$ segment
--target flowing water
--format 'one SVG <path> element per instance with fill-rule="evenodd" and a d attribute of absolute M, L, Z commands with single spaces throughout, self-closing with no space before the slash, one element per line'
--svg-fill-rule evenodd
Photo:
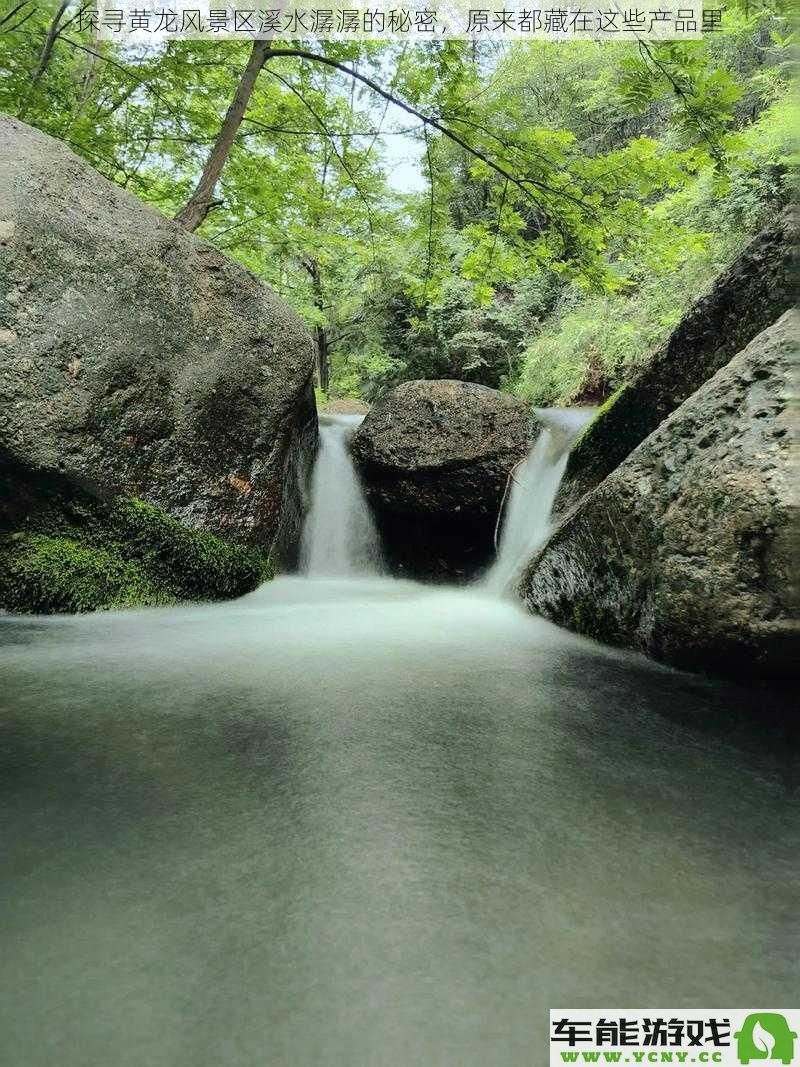
<path fill-rule="evenodd" d="M 0 619 L 0 850 L 0 1062 L 11 1067 L 511 1067 L 544 1064 L 549 1006 L 783 1004 L 798 989 L 797 901 L 798 818 L 790 787 L 790 745 L 778 722 L 780 695 L 680 674 L 565 633 L 485 589 L 440 589 L 376 577 L 278 579 L 237 602 L 81 617 Z M 318 463 L 342 471 L 324 446 Z M 333 506 L 329 522 L 351 523 Z"/>
<path fill-rule="evenodd" d="M 301 549 L 301 571 L 310 576 L 336 577 L 379 573 L 381 558 L 379 537 L 349 454 L 349 439 L 362 420 L 362 415 L 324 415 L 320 415 L 320 445 L 312 477 L 310 510 L 303 534 Z"/>
<path fill-rule="evenodd" d="M 512 473 L 509 491 L 503 508 L 501 533 L 496 561 L 486 576 L 486 587 L 500 593 L 510 591 L 530 558 L 544 542 L 550 532 L 551 509 L 566 466 L 569 451 L 575 439 L 595 414 L 596 408 L 575 409 L 535 409 L 541 428 L 530 454 Z"/>

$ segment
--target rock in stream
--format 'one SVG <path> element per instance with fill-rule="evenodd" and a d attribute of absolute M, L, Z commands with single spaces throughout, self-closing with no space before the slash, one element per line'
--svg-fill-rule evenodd
<path fill-rule="evenodd" d="M 10 117 L 0 116 L 0 470 L 7 493 L 0 507 L 0 533 L 72 536 L 88 516 L 94 551 L 109 506 L 117 497 L 141 501 L 183 527 L 268 553 L 289 557 L 299 538 L 308 468 L 317 436 L 312 384 L 313 343 L 303 324 L 288 306 L 249 272 L 94 171 L 63 144 Z M 13 501 L 25 498 L 30 506 L 22 516 Z M 53 504 L 65 504 L 57 517 Z"/>
<path fill-rule="evenodd" d="M 353 439 L 353 451 L 382 535 L 388 560 L 395 570 L 411 576 L 464 578 L 473 574 L 493 559 L 493 538 L 498 512 L 510 470 L 527 455 L 530 444 L 530 416 L 523 404 L 511 396 L 483 386 L 455 380 L 426 380 L 401 383 L 373 406 Z"/>

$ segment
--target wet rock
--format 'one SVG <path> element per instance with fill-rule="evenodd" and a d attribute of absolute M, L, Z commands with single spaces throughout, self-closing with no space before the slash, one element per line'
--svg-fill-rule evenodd
<path fill-rule="evenodd" d="M 353 439 L 353 451 L 380 528 L 388 560 L 397 572 L 423 577 L 468 577 L 487 564 L 494 555 L 493 536 L 499 508 L 510 469 L 526 455 L 530 444 L 529 413 L 514 397 L 479 385 L 452 380 L 427 380 L 402 383 L 373 406 Z"/>
<path fill-rule="evenodd" d="M 0 448 L 0 609 L 25 613 L 79 612 L 138 606 L 162 606 L 184 600 L 218 600 L 246 594 L 275 572 L 267 552 L 188 527 L 152 504 L 120 495 L 109 501 L 88 492 L 60 473 L 47 473 L 22 466 Z"/>
<path fill-rule="evenodd" d="M 314 346 L 294 312 L 247 271 L 103 178 L 57 141 L 13 119 L 0 116 L 0 340 L 2 344 L 0 445 L 20 467 L 60 476 L 100 498 L 122 494 L 150 502 L 190 527 L 288 553 L 297 540 L 305 479 L 316 438 L 316 419 L 311 381 Z"/>
<path fill-rule="evenodd" d="M 754 340 L 669 417 L 563 520 L 523 577 L 519 590 L 530 609 L 586 635 L 638 649 L 677 666 L 737 674 L 789 674 L 800 662 L 798 551 L 800 536 L 791 453 L 792 434 L 796 432 L 800 359 L 800 313 L 792 310 Z"/>
<path fill-rule="evenodd" d="M 555 507 L 562 515 L 607 475 L 676 408 L 753 339 L 796 303 L 800 209 L 794 204 L 752 240 L 728 268 L 718 276 L 708 293 L 699 298 L 636 380 L 620 389 L 604 406 L 571 455 Z"/>

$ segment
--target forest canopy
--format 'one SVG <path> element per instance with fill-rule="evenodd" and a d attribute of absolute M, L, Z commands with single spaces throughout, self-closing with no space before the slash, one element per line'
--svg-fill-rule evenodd
<path fill-rule="evenodd" d="M 402 379 L 452 377 L 513 391 L 534 405 L 601 401 L 636 373 L 692 300 L 791 194 L 796 160 L 792 29 L 780 6 L 729 5 L 720 31 L 693 42 L 434 42 L 409 46 L 386 42 L 285 42 L 173 41 L 145 47 L 98 41 L 81 25 L 79 4 L 6 1 L 0 12 L 0 108 L 62 140 L 111 180 L 198 233 L 271 285 L 301 314 L 315 334 L 319 351 L 318 384 L 323 394 L 371 400 Z M 408 189 L 396 174 L 403 147 L 417 159 L 418 179 Z"/>

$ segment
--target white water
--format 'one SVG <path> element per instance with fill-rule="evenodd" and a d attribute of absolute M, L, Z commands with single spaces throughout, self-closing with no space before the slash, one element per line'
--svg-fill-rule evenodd
<path fill-rule="evenodd" d="M 553 409 L 534 409 L 542 428 L 527 458 L 513 473 L 510 493 L 506 499 L 497 558 L 485 580 L 488 588 L 499 593 L 510 590 L 533 554 L 545 541 L 551 531 L 551 511 L 565 468 L 570 449 L 578 434 L 594 415 L 595 409 Z"/>
<path fill-rule="evenodd" d="M 311 488 L 311 507 L 304 527 L 301 548 L 301 572 L 311 577 L 338 577 L 375 575 L 381 571 L 380 540 L 349 452 L 349 440 L 364 417 L 357 415 L 320 415 L 320 445 L 313 472 Z"/>

